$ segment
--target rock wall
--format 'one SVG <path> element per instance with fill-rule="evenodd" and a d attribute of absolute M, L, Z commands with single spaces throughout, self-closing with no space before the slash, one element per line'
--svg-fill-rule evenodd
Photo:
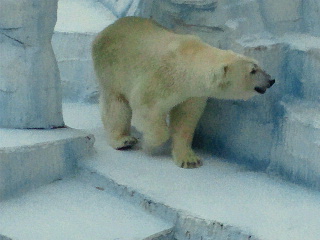
<path fill-rule="evenodd" d="M 57 0 L 37 1 L 39 0 L 18 0 L 16 1 L 6 0 L 1 1 L 0 16 L 0 99 L 1 106 L 0 117 L 0 127 L 15 128 L 52 128 L 64 126 L 61 107 L 61 90 L 59 72 L 51 44 L 51 39 L 56 21 Z"/>
<path fill-rule="evenodd" d="M 60 0 L 58 6 L 58 19 L 52 41 L 53 48 L 58 62 L 62 85 L 62 92 L 64 101 L 68 101 L 75 102 L 79 101 L 88 102 L 98 102 L 98 88 L 93 67 L 91 53 L 91 43 L 97 34 L 99 32 L 107 26 L 115 21 L 117 18 L 111 10 L 106 7 L 107 3 L 91 0 Z M 118 5 L 124 4 L 124 10 L 128 8 L 126 0 L 118 2 Z M 111 5 L 112 1 L 106 1 Z M 78 17 L 81 13 L 81 18 Z"/>
<path fill-rule="evenodd" d="M 98 101 L 98 87 L 95 78 L 91 54 L 91 43 L 96 35 L 92 33 L 60 32 L 55 32 L 52 41 L 53 47 L 58 63 L 59 69 L 61 74 L 62 92 L 64 101 L 79 102 L 77 101 L 84 102 L 93 103 Z"/>
<path fill-rule="evenodd" d="M 93 67 L 91 53 L 91 43 L 97 34 L 99 32 L 119 18 L 125 16 L 134 14 L 140 1 L 138 0 L 59 0 L 58 9 L 58 19 L 52 41 L 53 47 L 58 63 L 62 85 L 62 92 L 64 101 L 78 102 L 76 101 L 95 103 L 98 101 L 98 88 Z"/>
<path fill-rule="evenodd" d="M 224 49 L 231 49 L 237 52 L 256 58 L 265 69 L 276 79 L 276 83 L 265 95 L 257 97 L 247 102 L 239 101 L 223 101 L 210 99 L 205 113 L 199 125 L 195 145 L 213 153 L 246 164 L 252 168 L 283 176 L 297 183 L 301 183 L 320 190 L 320 165 L 319 161 L 320 151 L 320 83 L 318 79 L 320 66 L 320 17 L 319 13 L 320 2 L 315 0 L 203 0 L 199 1 L 185 0 L 170 0 L 158 1 L 142 0 L 135 15 L 146 17 L 151 17 L 160 23 L 178 32 L 195 34 L 211 45 Z"/>

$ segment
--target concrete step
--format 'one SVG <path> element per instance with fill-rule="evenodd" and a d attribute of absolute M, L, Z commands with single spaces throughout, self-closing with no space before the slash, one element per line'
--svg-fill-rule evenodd
<path fill-rule="evenodd" d="M 77 161 L 83 157 L 85 157 L 92 153 L 92 148 L 94 141 L 93 135 L 82 131 L 69 128 L 61 128 L 63 129 L 45 130 L 26 130 L 0 129 L 0 200 L 8 198 L 27 191 L 28 190 L 54 181 L 60 179 L 65 176 L 74 173 L 77 166 Z"/>
<path fill-rule="evenodd" d="M 104 239 L 109 240 L 172 240 L 172 225 L 156 218 L 127 202 L 108 193 L 98 185 L 94 186 L 82 183 L 85 182 L 75 177 L 59 181 L 32 191 L 20 197 L 0 202 L 0 234 L 9 238 L 0 238 L 2 240 L 67 240 L 100 240 Z"/>
<path fill-rule="evenodd" d="M 234 240 L 252 239 L 271 240 L 299 240 L 303 239 L 318 240 L 320 235 L 319 225 L 320 221 L 320 193 L 281 180 L 275 177 L 271 177 L 263 173 L 253 172 L 243 167 L 212 156 L 204 156 L 204 166 L 198 169 L 189 170 L 178 168 L 174 164 L 169 156 L 148 156 L 138 149 L 131 151 L 116 151 L 108 146 L 100 120 L 92 121 L 99 118 L 98 106 L 78 106 L 82 110 L 77 110 L 77 105 L 65 106 L 65 121 L 78 128 L 88 128 L 88 121 L 94 129 L 87 129 L 97 137 L 95 146 L 97 153 L 93 156 L 80 162 L 81 176 L 90 184 L 114 193 L 157 216 L 161 217 L 169 222 L 175 223 L 174 236 L 177 240 L 210 240 L 214 239 L 223 240 L 227 239 Z M 83 117 L 82 121 L 73 121 L 78 111 Z M 85 119 L 87 115 L 90 119 Z"/>

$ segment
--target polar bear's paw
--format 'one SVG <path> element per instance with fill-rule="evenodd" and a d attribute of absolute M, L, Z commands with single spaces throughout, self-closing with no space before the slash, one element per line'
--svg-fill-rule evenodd
<path fill-rule="evenodd" d="M 186 153 L 184 153 L 174 154 L 174 160 L 176 164 L 177 165 L 182 168 L 187 168 L 191 169 L 193 168 L 197 168 L 203 165 L 202 160 L 191 150 Z"/>
<path fill-rule="evenodd" d="M 121 138 L 116 140 L 112 140 L 111 145 L 114 149 L 119 150 L 125 150 L 129 149 L 135 145 L 138 141 L 135 137 L 129 136 L 125 136 Z"/>

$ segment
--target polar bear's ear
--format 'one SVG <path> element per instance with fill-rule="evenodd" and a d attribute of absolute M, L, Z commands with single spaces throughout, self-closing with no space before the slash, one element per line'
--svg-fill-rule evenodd
<path fill-rule="evenodd" d="M 222 80 L 226 77 L 227 74 L 230 70 L 230 68 L 228 64 L 223 64 L 219 66 L 218 67 L 214 72 L 214 79 L 212 80 L 216 81 L 216 80 L 220 82 Z"/>

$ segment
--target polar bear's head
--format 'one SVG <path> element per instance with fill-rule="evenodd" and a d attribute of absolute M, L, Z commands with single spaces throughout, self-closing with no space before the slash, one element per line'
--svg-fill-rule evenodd
<path fill-rule="evenodd" d="M 219 92 L 221 92 L 223 97 L 221 98 L 234 99 L 241 99 L 246 100 L 256 95 L 265 93 L 267 89 L 271 87 L 275 82 L 275 80 L 271 78 L 272 77 L 259 67 L 258 63 L 253 59 L 248 58 L 243 56 L 237 56 L 237 57 L 230 62 L 231 63 L 226 64 L 221 67 L 221 75 L 219 85 Z"/>

